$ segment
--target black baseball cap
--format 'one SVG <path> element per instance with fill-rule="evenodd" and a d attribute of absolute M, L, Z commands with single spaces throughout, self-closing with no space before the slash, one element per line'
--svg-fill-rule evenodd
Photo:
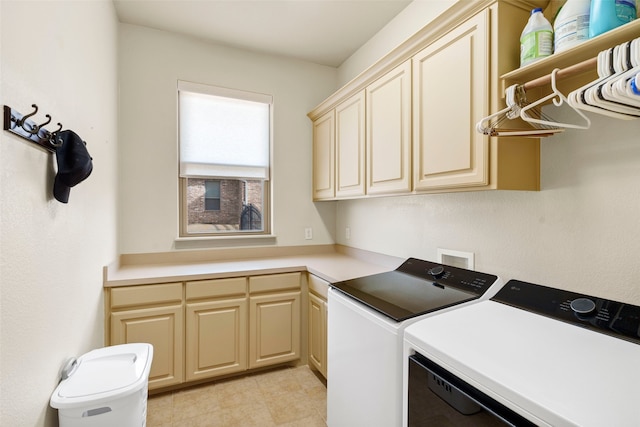
<path fill-rule="evenodd" d="M 67 203 L 68 201 L 71 188 L 86 179 L 92 173 L 92 159 L 87 151 L 86 144 L 76 133 L 70 130 L 65 130 L 56 134 L 56 138 L 60 145 L 56 149 L 56 154 L 58 169 L 54 183 L 53 193 L 55 198 L 62 203 Z"/>

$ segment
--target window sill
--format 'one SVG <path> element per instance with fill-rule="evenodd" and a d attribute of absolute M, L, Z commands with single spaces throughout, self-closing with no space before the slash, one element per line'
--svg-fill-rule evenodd
<path fill-rule="evenodd" d="M 175 249 L 191 249 L 204 248 L 227 247 L 256 246 L 276 245 L 277 236 L 273 234 L 268 235 L 258 235 L 240 236 L 236 235 L 232 236 L 213 236 L 191 237 L 179 237 L 174 240 L 174 245 Z"/>

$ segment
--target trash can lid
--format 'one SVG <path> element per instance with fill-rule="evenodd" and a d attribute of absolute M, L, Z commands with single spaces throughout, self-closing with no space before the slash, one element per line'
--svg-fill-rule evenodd
<path fill-rule="evenodd" d="M 94 350 L 79 357 L 76 366 L 70 373 L 68 377 L 59 383 L 51 398 L 51 406 L 55 408 L 70 408 L 84 405 L 89 402 L 93 403 L 124 396 L 139 390 L 147 383 L 153 356 L 153 348 L 151 344 L 141 343 L 134 343 L 107 347 Z"/>

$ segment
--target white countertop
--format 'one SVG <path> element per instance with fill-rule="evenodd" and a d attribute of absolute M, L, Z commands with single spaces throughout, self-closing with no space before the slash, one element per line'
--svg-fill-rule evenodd
<path fill-rule="evenodd" d="M 320 247 L 291 247 L 274 251 L 267 247 L 262 251 L 262 256 L 256 254 L 255 250 L 243 252 L 238 250 L 212 253 L 212 259 L 207 260 L 203 259 L 193 260 L 186 256 L 174 257 L 164 254 L 157 256 L 134 257 L 104 268 L 104 286 L 108 287 L 180 281 L 209 279 L 227 277 L 282 273 L 298 271 L 307 271 L 329 282 L 334 282 L 393 270 L 402 263 L 404 259 L 341 246 Z M 231 252 L 232 259 L 226 259 Z M 201 253 L 196 258 L 204 258 Z M 148 262 L 155 259 L 159 262 Z M 217 257 L 216 253 L 224 256 Z"/>

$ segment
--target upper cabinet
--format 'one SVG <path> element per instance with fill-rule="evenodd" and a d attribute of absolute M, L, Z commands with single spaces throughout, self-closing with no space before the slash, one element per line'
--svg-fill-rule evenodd
<path fill-rule="evenodd" d="M 527 22 L 533 2 L 510 0 L 479 0 L 458 2 L 321 104 L 308 114 L 314 125 L 314 200 L 328 200 L 356 197 L 399 194 L 500 189 L 539 190 L 539 140 L 530 138 L 491 138 L 475 131 L 475 124 L 491 111 L 497 111 L 504 103 L 501 75 L 517 67 L 519 62 L 519 35 Z M 362 143 L 361 122 L 354 126 L 355 112 L 349 111 L 351 120 L 349 130 L 339 129 L 337 115 L 345 103 L 354 108 L 350 102 L 361 97 L 364 89 L 365 151 L 355 150 Z M 349 161 L 350 167 L 334 166 L 333 175 L 326 176 L 330 147 L 325 148 L 319 156 L 317 147 L 329 144 L 331 136 L 315 131 L 331 113 L 336 119 L 334 138 L 334 163 Z M 318 186 L 331 181 L 341 182 L 332 193 Z M 342 153 L 345 135 L 349 135 L 349 150 Z M 363 191 L 360 181 L 363 172 L 367 180 Z"/>
<path fill-rule="evenodd" d="M 413 57 L 413 131 L 414 189 L 418 191 L 474 186 L 486 186 L 489 182 L 489 146 L 487 138 L 474 130 L 477 119 L 487 115 L 488 107 L 487 87 L 490 55 L 489 36 L 489 11 L 485 10 L 424 49 Z"/>
<path fill-rule="evenodd" d="M 314 167 L 314 200 L 348 199 L 368 195 L 406 193 L 411 191 L 411 61 L 406 61 L 325 113 L 314 121 Z"/>
<path fill-rule="evenodd" d="M 335 194 L 337 198 L 365 195 L 365 171 L 364 167 L 365 157 L 365 93 L 361 91 L 336 107 L 335 112 L 335 142 L 336 172 L 335 176 L 336 186 Z"/>
<path fill-rule="evenodd" d="M 411 191 L 411 62 L 407 61 L 366 87 L 366 142 L 367 152 L 366 174 L 367 178 L 366 193 L 370 195 L 407 193 Z"/>
<path fill-rule="evenodd" d="M 330 199 L 335 198 L 335 115 L 334 110 L 330 110 L 313 122 L 313 196 L 314 200 Z"/>

